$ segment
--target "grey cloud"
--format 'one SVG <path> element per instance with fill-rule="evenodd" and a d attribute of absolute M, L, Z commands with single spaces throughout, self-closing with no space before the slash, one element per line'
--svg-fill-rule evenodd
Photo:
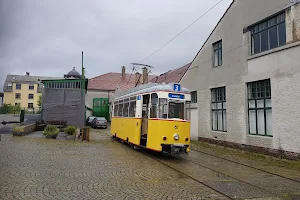
<path fill-rule="evenodd" d="M 159 0 L 146 1 L 130 0 L 125 1 L 121 0 L 106 1 L 96 0 L 83 1 L 75 0 L 54 0 L 50 1 L 44 0 L 30 0 L 18 1 L 0 0 L 0 25 L 5 28 L 0 30 L 0 44 L 2 49 L 0 53 L 0 85 L 1 89 L 7 73 L 25 74 L 28 70 L 34 75 L 61 76 L 75 66 L 79 69 L 81 64 L 81 51 L 84 50 L 84 63 L 89 77 L 112 71 L 119 71 L 122 65 L 128 66 L 130 62 L 138 62 L 150 54 L 179 32 L 217 2 L 217 0 L 207 1 L 191 0 L 187 1 Z M 218 21 L 232 0 L 224 0 L 223 2 L 163 49 L 144 62 L 155 67 L 154 73 L 159 74 L 170 69 L 184 65 L 192 60 L 215 25 Z"/>

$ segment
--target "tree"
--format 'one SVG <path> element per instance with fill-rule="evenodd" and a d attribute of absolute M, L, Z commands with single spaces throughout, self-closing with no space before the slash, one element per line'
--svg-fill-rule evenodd
<path fill-rule="evenodd" d="M 40 108 L 42 105 L 42 95 L 39 95 L 37 103 Z"/>

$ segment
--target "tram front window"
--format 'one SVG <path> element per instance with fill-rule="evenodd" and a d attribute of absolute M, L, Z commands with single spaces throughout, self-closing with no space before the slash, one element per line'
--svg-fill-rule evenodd
<path fill-rule="evenodd" d="M 179 119 L 183 119 L 184 121 L 184 102 L 171 102 L 170 100 L 169 105 L 169 119 L 175 118 Z"/>

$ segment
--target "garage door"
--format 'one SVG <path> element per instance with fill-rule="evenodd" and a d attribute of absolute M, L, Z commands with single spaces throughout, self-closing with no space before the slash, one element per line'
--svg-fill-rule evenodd
<path fill-rule="evenodd" d="M 191 139 L 196 140 L 198 140 L 198 109 L 191 109 Z"/>

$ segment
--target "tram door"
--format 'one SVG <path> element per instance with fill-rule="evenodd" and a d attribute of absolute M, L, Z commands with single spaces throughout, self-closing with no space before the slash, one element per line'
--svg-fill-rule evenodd
<path fill-rule="evenodd" d="M 142 117 L 142 121 L 141 132 L 141 136 L 140 145 L 145 146 L 146 146 L 147 141 L 148 129 L 148 121 L 149 105 L 150 96 L 148 93 L 147 95 L 143 95 L 143 100 Z"/>

